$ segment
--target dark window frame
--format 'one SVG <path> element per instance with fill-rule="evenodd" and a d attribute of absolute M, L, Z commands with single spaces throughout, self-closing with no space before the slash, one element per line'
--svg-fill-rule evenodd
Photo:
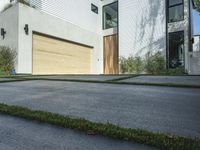
<path fill-rule="evenodd" d="M 170 36 L 174 35 L 180 33 L 178 34 L 183 33 L 183 59 L 184 63 L 183 64 L 183 68 L 185 68 L 185 62 L 186 64 L 185 59 L 186 59 L 185 56 L 185 34 L 184 30 L 179 30 L 181 31 L 169 32 L 168 35 L 168 43 L 167 58 L 167 68 L 170 69 L 171 69 L 170 66 L 170 53 L 169 55 L 170 49 L 169 50 L 170 46 Z"/>
<path fill-rule="evenodd" d="M 169 1 L 171 0 L 167 0 L 167 11 L 168 9 L 167 14 L 167 21 L 168 23 L 172 23 L 182 21 L 184 20 L 184 0 L 182 0 L 182 2 L 172 5 L 169 4 Z M 170 21 L 169 12 L 170 14 L 170 8 L 175 8 L 173 7 L 181 6 L 182 4 L 183 9 L 182 13 L 183 17 L 182 19 L 175 21 Z"/>
<path fill-rule="evenodd" d="M 114 2 L 107 4 L 102 7 L 102 29 L 104 30 L 110 29 L 112 28 L 108 28 L 106 29 L 104 26 L 104 20 L 105 22 L 104 17 L 104 7 L 108 6 L 112 4 L 117 3 L 118 8 L 117 17 L 117 24 L 116 28 L 118 28 L 119 24 L 119 5 L 118 1 L 114 1 Z"/>
<path fill-rule="evenodd" d="M 99 13 L 99 10 L 97 6 L 92 3 L 91 4 L 91 11 L 97 14 Z"/>

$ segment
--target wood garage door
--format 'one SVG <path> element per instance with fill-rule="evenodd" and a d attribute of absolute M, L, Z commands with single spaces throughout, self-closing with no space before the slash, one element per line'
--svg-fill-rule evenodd
<path fill-rule="evenodd" d="M 33 74 L 39 74 L 37 75 L 46 74 L 90 74 L 91 72 L 92 48 L 69 42 L 37 34 L 33 34 Z"/>

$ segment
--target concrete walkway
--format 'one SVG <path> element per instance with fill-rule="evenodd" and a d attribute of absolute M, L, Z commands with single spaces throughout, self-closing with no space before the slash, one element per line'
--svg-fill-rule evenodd
<path fill-rule="evenodd" d="M 145 83 L 166 83 L 183 84 L 196 85 L 200 85 L 200 76 L 137 76 L 139 77 L 135 77 L 128 79 L 122 80 L 119 82 L 125 82 L 132 83 L 130 82 Z"/>
<path fill-rule="evenodd" d="M 0 84 L 0 101 L 9 104 L 23 106 L 33 109 L 48 111 L 65 115 L 69 115 L 75 117 L 81 117 L 93 121 L 106 123 L 108 122 L 125 127 L 146 129 L 151 131 L 168 133 L 192 137 L 200 137 L 200 127 L 199 129 L 200 121 L 200 89 L 173 88 L 167 87 L 145 86 L 121 85 L 87 83 L 62 82 L 57 81 L 24 81 L 26 82 L 3 83 Z"/>
<path fill-rule="evenodd" d="M 116 140 L 112 140 L 112 139 L 100 136 L 96 136 L 88 135 L 68 129 L 66 129 L 50 125 L 34 122 L 12 117 L 0 115 L 0 150 L 151 150 L 155 149 L 147 146 Z"/>

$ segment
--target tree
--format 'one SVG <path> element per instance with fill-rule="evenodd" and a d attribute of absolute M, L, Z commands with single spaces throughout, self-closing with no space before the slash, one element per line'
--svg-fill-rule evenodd
<path fill-rule="evenodd" d="M 195 6 L 196 6 L 196 10 L 200 12 L 200 0 L 194 0 Z"/>

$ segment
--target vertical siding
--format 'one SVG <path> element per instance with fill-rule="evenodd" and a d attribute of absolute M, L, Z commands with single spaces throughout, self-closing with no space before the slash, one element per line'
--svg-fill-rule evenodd
<path fill-rule="evenodd" d="M 149 51 L 163 51 L 163 54 L 165 54 L 166 46 L 166 25 L 165 4 L 165 0 L 119 0 L 119 50 L 120 56 L 128 57 L 129 55 L 138 56 L 143 56 Z"/>
<path fill-rule="evenodd" d="M 100 33 L 101 26 L 100 22 L 101 16 L 101 1 L 93 0 L 30 0 L 32 5 L 37 6 L 35 7 L 47 13 L 55 16 L 71 23 L 81 27 L 92 32 L 99 33 Z M 91 3 L 95 4 L 99 9 L 99 14 L 95 14 L 95 13 L 91 11 Z"/>

